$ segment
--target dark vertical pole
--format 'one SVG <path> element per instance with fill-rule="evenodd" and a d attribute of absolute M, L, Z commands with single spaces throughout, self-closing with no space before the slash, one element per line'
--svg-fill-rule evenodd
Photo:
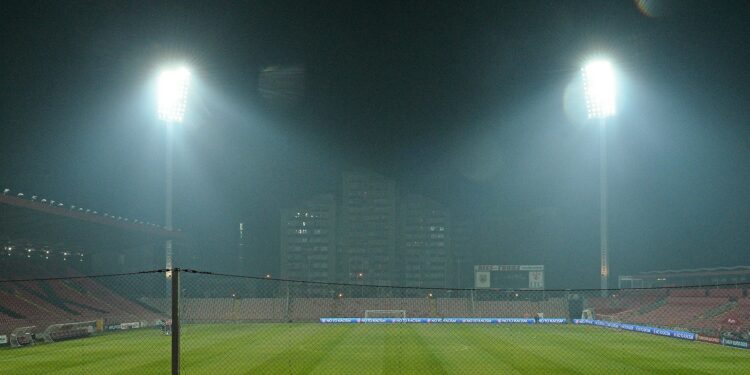
<path fill-rule="evenodd" d="M 285 284 L 286 288 L 286 294 L 285 313 L 285 322 L 290 322 L 290 293 L 289 282 L 287 281 L 282 282 Z"/>
<path fill-rule="evenodd" d="M 165 224 L 166 230 L 171 232 L 173 229 L 173 133 L 173 125 L 171 122 L 166 125 L 166 159 L 165 172 L 166 176 L 165 189 Z M 165 243 L 165 267 L 168 271 L 174 268 L 173 263 L 173 244 L 171 236 Z M 165 292 L 168 296 L 170 287 L 168 281 L 165 287 Z"/>
<path fill-rule="evenodd" d="M 472 317 L 476 317 L 475 308 L 475 293 L 474 289 L 471 289 L 471 309 Z"/>
<path fill-rule="evenodd" d="M 172 295 L 171 297 L 172 307 L 171 311 L 172 315 L 172 342 L 171 349 L 172 351 L 171 356 L 172 360 L 171 371 L 172 375 L 179 375 L 180 371 L 180 331 L 179 308 L 179 297 L 180 293 L 179 278 L 179 268 L 172 269 Z"/>
<path fill-rule="evenodd" d="M 600 227 L 601 255 L 600 253 L 601 261 L 600 271 L 601 281 L 601 297 L 608 297 L 609 258 L 608 253 L 608 211 L 607 213 L 608 199 L 607 164 L 607 151 L 606 120 L 601 118 L 600 123 L 600 205 Z"/>

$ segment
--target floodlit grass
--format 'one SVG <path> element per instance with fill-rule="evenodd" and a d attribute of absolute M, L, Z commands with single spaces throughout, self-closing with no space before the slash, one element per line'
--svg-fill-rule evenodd
<path fill-rule="evenodd" d="M 620 374 L 734 374 L 747 373 L 750 368 L 750 351 L 630 332 L 618 332 L 597 327 L 570 326 L 424 325 L 325 325 L 312 324 L 244 324 L 188 325 L 183 328 L 182 353 L 182 372 L 186 374 L 491 374 L 547 374 L 551 373 Z M 105 335 L 97 337 L 17 349 L 0 349 L 0 374 L 164 374 L 170 372 L 170 337 L 161 335 L 157 330 L 146 329 Z"/>

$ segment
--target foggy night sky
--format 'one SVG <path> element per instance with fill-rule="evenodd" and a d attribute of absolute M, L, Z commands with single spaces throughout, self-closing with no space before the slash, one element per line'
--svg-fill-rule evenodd
<path fill-rule="evenodd" d="M 164 126 L 155 118 L 154 77 L 165 62 L 186 61 L 196 76 L 185 122 L 176 133 L 175 224 L 210 244 L 205 251 L 225 252 L 233 246 L 237 222 L 247 222 L 255 273 L 278 268 L 278 212 L 320 192 L 338 193 L 342 171 L 363 166 L 395 180 L 401 192 L 424 194 L 459 212 L 476 218 L 495 217 L 498 242 L 482 239 L 477 252 L 483 264 L 536 264 L 545 261 L 550 286 L 589 286 L 598 277 L 598 126 L 578 119 L 583 107 L 575 89 L 581 64 L 593 53 L 606 53 L 620 71 L 618 116 L 608 124 L 611 264 L 614 274 L 672 268 L 750 265 L 750 6 L 741 1 L 644 1 L 665 8 L 653 18 L 629 1 L 330 2 L 274 1 L 231 2 L 37 1 L 0 3 L 2 42 L 0 112 L 1 141 L 0 178 L 3 187 L 113 214 L 163 223 L 164 169 Z M 296 105 L 271 104 L 258 94 L 258 75 L 265 67 L 278 65 L 306 67 L 304 98 Z"/>

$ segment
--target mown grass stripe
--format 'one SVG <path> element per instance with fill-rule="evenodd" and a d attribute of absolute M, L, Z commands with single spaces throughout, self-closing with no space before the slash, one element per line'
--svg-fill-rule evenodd
<path fill-rule="evenodd" d="M 349 328 L 346 335 L 336 346 L 332 348 L 323 361 L 314 368 L 311 373 L 324 375 L 341 373 L 342 374 L 356 374 L 360 375 L 371 374 L 380 374 L 384 373 L 384 344 L 385 336 L 382 331 L 377 331 L 371 330 L 372 327 L 361 325 L 349 325 L 344 327 Z"/>
<path fill-rule="evenodd" d="M 511 374 L 565 373 L 602 374 L 676 374 L 683 373 L 714 374 L 745 373 L 750 366 L 750 351 L 628 332 L 616 332 L 596 327 L 560 326 L 434 325 L 329 325 L 296 323 L 292 324 L 225 324 L 184 326 L 182 347 L 183 374 L 281 373 L 286 374 L 387 374 L 392 373 Z M 0 373 L 51 374 L 161 374 L 169 372 L 170 338 L 152 328 L 98 336 L 91 338 L 17 349 L 0 349 Z"/>
<path fill-rule="evenodd" d="M 385 368 L 385 373 L 412 373 L 416 371 L 426 371 L 432 374 L 445 374 L 446 372 L 442 364 L 436 357 L 434 352 L 430 349 L 417 331 L 419 327 L 411 325 L 403 325 L 399 326 L 384 327 L 386 335 Z"/>
<path fill-rule="evenodd" d="M 286 337 L 301 327 L 292 325 L 281 325 L 258 324 L 242 329 L 234 329 L 230 326 L 226 326 L 227 330 L 220 331 L 201 329 L 194 332 L 187 330 L 182 343 L 182 369 L 200 372 L 218 370 L 233 370 L 240 371 L 254 363 L 260 363 L 267 357 L 268 353 L 260 349 L 271 349 L 276 348 L 277 353 L 286 347 Z M 221 342 L 217 344 L 217 337 Z"/>
<path fill-rule="evenodd" d="M 644 351 L 639 348 L 639 343 L 651 343 L 655 339 L 666 339 L 664 338 L 654 337 L 647 339 L 638 333 L 622 332 L 581 331 L 573 330 L 562 331 L 556 330 L 548 332 L 551 340 L 558 345 L 565 345 L 579 349 L 586 358 L 590 359 L 588 362 L 600 367 L 602 371 L 613 370 L 613 364 L 620 364 L 619 369 L 627 373 L 652 373 L 660 371 L 654 367 L 656 362 L 667 362 L 668 358 L 677 353 L 663 353 L 649 356 L 649 352 L 653 353 L 654 351 Z M 670 371 L 685 371 L 693 373 L 706 373 L 696 368 L 688 368 L 678 361 L 670 361 Z M 636 335 L 642 337 L 633 337 L 626 340 L 616 340 L 618 335 Z M 602 344 L 612 350 L 601 350 L 597 348 Z M 677 341 L 671 344 L 678 345 Z M 661 361 L 653 361 L 660 358 Z M 582 328 L 592 328 L 590 327 L 578 327 Z"/>
<path fill-rule="evenodd" d="M 330 329 L 320 329 L 320 326 L 309 325 L 302 327 L 307 328 L 299 331 L 294 335 L 287 335 L 289 342 L 287 348 L 271 356 L 261 363 L 255 366 L 249 367 L 246 373 L 251 374 L 269 374 L 284 373 L 303 374 L 307 373 L 319 363 L 324 356 L 328 352 L 342 340 L 346 332 L 346 327 L 337 326 Z"/>

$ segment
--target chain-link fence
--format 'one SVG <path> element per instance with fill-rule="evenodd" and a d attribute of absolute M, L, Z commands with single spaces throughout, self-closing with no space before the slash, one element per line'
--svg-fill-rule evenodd
<path fill-rule="evenodd" d="M 225 374 L 442 373 L 474 374 L 485 373 L 744 373 L 750 366 L 750 353 L 747 349 L 750 326 L 750 301 L 745 284 L 670 288 L 602 290 L 507 290 L 391 287 L 282 280 L 181 270 L 175 273 L 179 292 L 169 296 L 163 271 L 91 277 L 73 277 L 0 282 L 0 338 L 4 336 L 7 348 L 0 349 L 0 367 L 4 373 L 166 373 L 170 371 L 191 374 Z M 179 353 L 179 365 L 171 360 Z"/>
<path fill-rule="evenodd" d="M 170 368 L 170 340 L 158 334 L 158 325 L 169 317 L 162 312 L 140 301 L 146 297 L 164 295 L 166 282 L 164 272 L 153 271 L 101 276 L 83 276 L 70 269 L 64 277 L 4 280 L 0 282 L 0 373 L 21 373 L 44 374 L 54 373 L 71 374 L 116 372 L 143 373 L 168 373 Z"/>

